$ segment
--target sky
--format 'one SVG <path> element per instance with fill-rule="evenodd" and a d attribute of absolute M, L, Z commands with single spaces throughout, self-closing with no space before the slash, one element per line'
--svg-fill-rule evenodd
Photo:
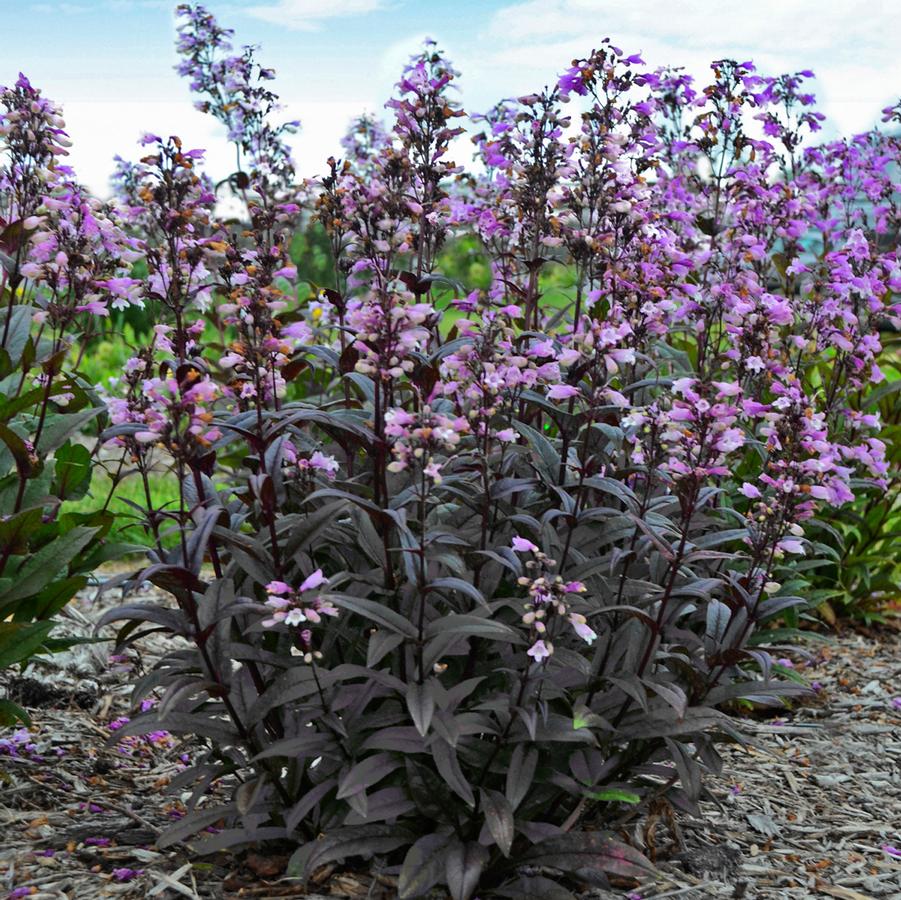
<path fill-rule="evenodd" d="M 879 121 L 881 108 L 901 97 L 901 0 L 484 0 L 208 0 L 204 5 L 226 26 L 236 29 L 235 44 L 260 44 L 260 62 L 277 70 L 275 88 L 286 105 L 285 118 L 300 118 L 304 124 L 292 143 L 301 176 L 320 174 L 352 117 L 363 111 L 380 112 L 405 61 L 426 36 L 437 39 L 461 72 L 462 101 L 467 111 L 484 111 L 499 99 L 540 89 L 607 36 L 626 53 L 640 52 L 649 66 L 681 65 L 706 85 L 710 61 L 721 58 L 753 59 L 764 75 L 810 68 L 819 76 L 814 86 L 830 137 L 863 131 Z M 207 148 L 207 170 L 217 179 L 229 174 L 233 157 L 219 125 L 193 108 L 187 85 L 174 71 L 174 2 L 151 0 L 0 0 L 5 47 L 0 58 L 0 84 L 11 84 L 20 70 L 51 99 L 62 104 L 73 146 L 69 160 L 83 182 L 100 195 L 106 195 L 113 156 L 138 157 L 137 139 L 144 131 L 181 136 L 187 146 Z"/>

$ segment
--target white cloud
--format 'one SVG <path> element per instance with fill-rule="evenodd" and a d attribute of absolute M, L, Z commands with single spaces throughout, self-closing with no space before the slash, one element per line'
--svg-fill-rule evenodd
<path fill-rule="evenodd" d="M 81 4 L 66 2 L 59 2 L 57 3 L 40 3 L 32 5 L 31 10 L 35 15 L 53 15 L 57 14 L 70 15 L 75 15 L 90 12 L 91 7 Z"/>
<path fill-rule="evenodd" d="M 113 157 L 117 154 L 132 160 L 140 157 L 139 138 L 145 131 L 161 135 L 179 134 L 187 147 L 207 149 L 203 168 L 217 181 L 225 177 L 234 169 L 234 148 L 227 142 L 222 127 L 211 118 L 197 111 L 187 102 L 75 102 L 65 104 L 66 130 L 74 143 L 64 163 L 73 166 L 79 179 L 99 196 L 108 196 Z M 354 102 L 311 101 L 285 104 L 285 119 L 300 118 L 302 130 L 291 142 L 300 175 L 307 176 L 327 171 L 325 162 L 330 155 L 340 153 L 340 141 L 351 119 L 360 112 L 361 106 Z"/>
<path fill-rule="evenodd" d="M 750 46 L 766 47 L 772 52 L 790 51 L 802 57 L 805 52 L 828 50 L 835 56 L 857 56 L 876 46 L 886 54 L 891 50 L 890 33 L 899 34 L 896 0 L 833 0 L 827 4 L 819 0 L 756 0 L 752 3 L 716 0 L 684 0 L 676 4 L 668 0 L 633 0 L 628 5 L 614 0 L 526 0 L 501 8 L 492 18 L 489 29 L 494 36 L 510 40 L 524 40 L 581 35 L 589 41 L 609 35 L 617 41 L 622 34 L 644 36 L 655 41 L 674 42 L 688 50 L 704 49 L 716 52 Z"/>
<path fill-rule="evenodd" d="M 813 87 L 834 131 L 845 133 L 864 130 L 878 120 L 880 108 L 901 95 L 901 59 L 896 51 L 901 39 L 901 21 L 896 0 L 755 0 L 749 3 L 732 0 L 614 0 L 522 0 L 496 9 L 481 38 L 483 52 L 468 51 L 469 59 L 460 58 L 466 83 L 503 83 L 509 93 L 532 90 L 554 80 L 574 56 L 585 56 L 607 36 L 627 53 L 640 52 L 649 66 L 680 65 L 706 85 L 711 60 L 727 57 L 754 60 L 761 72 L 771 74 L 810 68 L 819 76 Z"/>
<path fill-rule="evenodd" d="M 89 4 L 59 0 L 59 2 L 44 2 L 34 3 L 29 7 L 29 11 L 37 15 L 73 15 L 97 13 L 99 8 L 115 11 L 127 11 L 147 9 L 171 9 L 174 5 L 174 0 L 94 0 Z"/>
<path fill-rule="evenodd" d="M 252 6 L 244 10 L 248 15 L 291 29 L 308 31 L 318 29 L 325 19 L 364 15 L 384 8 L 384 0 L 277 0 L 277 2 Z"/>

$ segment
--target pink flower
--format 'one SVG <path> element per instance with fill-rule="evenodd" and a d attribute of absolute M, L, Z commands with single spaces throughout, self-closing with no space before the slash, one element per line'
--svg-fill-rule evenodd
<path fill-rule="evenodd" d="M 611 388 L 606 388 L 603 393 L 604 397 L 613 405 L 619 408 L 628 408 L 630 404 L 628 399 L 621 393 Z"/>
<path fill-rule="evenodd" d="M 698 396 L 692 389 L 697 379 L 690 377 L 683 377 L 673 381 L 672 388 L 673 392 L 681 395 L 692 401 L 697 400 Z"/>
<path fill-rule="evenodd" d="M 750 499 L 759 499 L 762 495 L 759 489 L 755 486 L 747 482 L 746 482 L 741 485 L 740 491 L 744 496 Z"/>
<path fill-rule="evenodd" d="M 519 552 L 537 552 L 539 548 L 537 545 L 526 539 L 519 536 L 514 536 L 512 540 L 512 550 Z"/>
<path fill-rule="evenodd" d="M 778 542 L 776 547 L 786 553 L 800 555 L 804 555 L 806 551 L 801 541 L 793 539 L 783 539 Z"/>
<path fill-rule="evenodd" d="M 597 633 L 588 625 L 585 617 L 580 614 L 574 613 L 570 615 L 570 622 L 576 634 L 589 645 L 597 638 Z"/>
<path fill-rule="evenodd" d="M 299 588 L 299 593 L 314 589 L 325 583 L 327 583 L 328 579 L 324 577 L 321 568 L 320 568 L 307 577 L 302 583 Z"/>
<path fill-rule="evenodd" d="M 105 302 L 97 300 L 76 307 L 76 310 L 80 312 L 88 312 L 94 315 L 104 317 L 108 317 L 110 314 L 106 306 Z"/>
<path fill-rule="evenodd" d="M 552 646 L 549 647 L 544 640 L 539 640 L 527 651 L 527 655 L 533 658 L 537 663 L 541 663 L 544 659 L 549 658 L 552 654 L 553 650 Z"/>
<path fill-rule="evenodd" d="M 336 459 L 332 456 L 327 456 L 319 451 L 314 451 L 310 458 L 310 464 L 312 468 L 322 471 L 330 480 L 334 480 L 339 467 Z"/>
<path fill-rule="evenodd" d="M 550 399 L 559 400 L 567 399 L 576 396 L 580 393 L 579 389 L 570 385 L 557 384 L 552 386 L 548 391 L 546 396 Z"/>
<path fill-rule="evenodd" d="M 713 382 L 714 387 L 716 387 L 718 392 L 721 396 L 727 397 L 736 396 L 741 393 L 741 387 L 738 383 L 720 382 Z"/>

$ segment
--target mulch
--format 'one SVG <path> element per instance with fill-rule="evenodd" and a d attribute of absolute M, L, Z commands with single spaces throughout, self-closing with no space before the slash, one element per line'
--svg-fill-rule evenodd
<path fill-rule="evenodd" d="M 722 898 L 901 898 L 901 635 L 885 630 L 865 635 L 851 631 L 792 656 L 792 665 L 818 689 L 813 700 L 776 718 L 741 722 L 751 745 L 725 747 L 723 775 L 710 777 L 700 819 L 660 809 L 623 827 L 623 835 L 649 851 L 659 870 L 654 880 L 585 894 L 597 900 L 644 900 Z M 32 665 L 25 674 L 6 673 L 0 687 L 31 711 L 31 729 L 0 729 L 0 898 L 25 896 L 39 900 L 89 900 L 93 898 L 283 898 L 370 900 L 397 897 L 392 877 L 375 871 L 322 870 L 308 890 L 283 876 L 288 854 L 276 852 L 196 857 L 185 848 L 160 850 L 153 845 L 158 834 L 183 813 L 185 796 L 164 790 L 195 748 L 165 733 L 110 741 L 129 709 L 129 682 L 153 663 L 153 654 L 145 651 L 110 660 L 110 643 L 80 645 L 61 655 Z M 89 635 L 100 610 L 117 601 L 110 591 L 98 604 L 89 593 L 64 612 L 64 629 L 75 635 Z"/>

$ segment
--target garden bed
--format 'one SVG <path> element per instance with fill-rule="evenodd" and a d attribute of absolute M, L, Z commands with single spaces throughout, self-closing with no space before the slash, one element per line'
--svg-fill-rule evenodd
<path fill-rule="evenodd" d="M 901 708 L 897 699 L 901 662 L 901 640 L 896 633 L 884 632 L 868 637 L 852 632 L 812 649 L 809 663 L 798 657 L 794 663 L 818 689 L 815 700 L 782 718 L 742 722 L 754 746 L 726 750 L 726 777 L 710 778 L 710 797 L 702 802 L 703 818 L 669 817 L 664 809 L 626 824 L 624 831 L 640 847 L 646 842 L 660 870 L 658 880 L 589 896 L 642 898 L 683 897 L 831 897 L 853 899 L 901 896 Z M 283 878 L 286 854 L 193 858 L 180 850 L 157 851 L 154 837 L 181 813 L 180 798 L 162 792 L 192 749 L 163 734 L 131 739 L 122 747 L 111 746 L 107 739 L 128 712 L 128 677 L 152 664 L 153 654 L 108 660 L 109 643 L 81 646 L 49 662 L 38 662 L 8 688 L 30 710 L 34 724 L 28 736 L 6 729 L 0 749 L 0 825 L 4 834 L 0 865 L 3 888 L 13 897 L 56 898 L 126 897 L 396 897 L 391 873 L 320 872 L 319 896 Z M 85 635 L 112 597 L 96 602 L 84 595 L 65 613 L 67 629 Z"/>

